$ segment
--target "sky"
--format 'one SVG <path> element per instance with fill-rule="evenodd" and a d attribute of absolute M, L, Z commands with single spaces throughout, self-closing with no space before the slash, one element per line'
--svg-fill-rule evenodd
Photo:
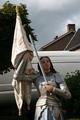
<path fill-rule="evenodd" d="M 34 27 L 34 32 L 37 36 L 38 41 L 36 42 L 35 43 L 37 49 L 38 49 L 43 46 L 52 41 L 55 37 L 55 36 L 59 36 L 65 33 L 66 31 L 67 33 L 67 24 L 75 24 L 76 26 L 76 31 L 79 27 L 80 29 L 80 0 L 9 0 L 12 4 L 16 4 L 18 5 L 20 3 L 26 4 L 28 11 L 30 20 L 32 21 L 31 26 L 33 29 Z M 0 5 L 1 5 L 7 1 L 5 0 L 0 0 Z"/>

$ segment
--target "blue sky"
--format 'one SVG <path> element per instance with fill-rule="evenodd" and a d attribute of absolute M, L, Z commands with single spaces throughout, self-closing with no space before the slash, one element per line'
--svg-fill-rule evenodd
<path fill-rule="evenodd" d="M 28 10 L 29 14 L 29 18 L 30 18 L 32 22 L 31 27 L 33 27 L 35 30 L 34 31 L 37 36 L 38 40 L 38 42 L 36 42 L 36 46 L 38 49 L 49 42 L 53 40 L 57 35 L 59 36 L 65 33 L 66 31 L 67 33 L 67 24 L 72 24 L 72 23 L 76 25 L 76 29 L 80 28 L 80 0 L 59 0 L 61 1 L 57 0 L 10 0 L 10 1 L 13 5 L 14 3 L 17 4 L 22 3 L 27 5 Z M 1 5 L 7 0 L 0 0 L 0 5 Z"/>

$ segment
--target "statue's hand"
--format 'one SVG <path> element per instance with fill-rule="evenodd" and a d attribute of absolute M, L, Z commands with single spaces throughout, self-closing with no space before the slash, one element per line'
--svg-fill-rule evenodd
<path fill-rule="evenodd" d="M 47 92 L 53 92 L 55 90 L 55 86 L 54 86 L 50 84 L 46 84 L 45 87 Z"/>

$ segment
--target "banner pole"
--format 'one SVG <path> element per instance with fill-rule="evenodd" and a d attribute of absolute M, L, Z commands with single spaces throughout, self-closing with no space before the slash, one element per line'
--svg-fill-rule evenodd
<path fill-rule="evenodd" d="M 36 54 L 39 64 L 43 77 L 45 82 L 47 82 L 45 74 L 41 64 L 37 50 L 35 46 L 35 44 L 31 38 L 31 37 L 30 35 L 30 40 L 34 48 L 34 50 Z"/>

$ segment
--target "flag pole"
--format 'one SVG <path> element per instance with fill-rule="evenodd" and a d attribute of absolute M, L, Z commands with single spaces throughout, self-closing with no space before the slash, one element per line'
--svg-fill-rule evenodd
<path fill-rule="evenodd" d="M 19 15 L 19 7 L 20 6 L 16 5 L 16 14 Z"/>
<path fill-rule="evenodd" d="M 30 40 L 34 48 L 34 50 L 36 54 L 39 64 L 43 77 L 45 82 L 47 82 L 45 74 L 41 64 L 41 62 L 39 58 L 39 56 L 37 50 L 35 46 L 35 44 L 32 39 L 30 35 Z"/>

